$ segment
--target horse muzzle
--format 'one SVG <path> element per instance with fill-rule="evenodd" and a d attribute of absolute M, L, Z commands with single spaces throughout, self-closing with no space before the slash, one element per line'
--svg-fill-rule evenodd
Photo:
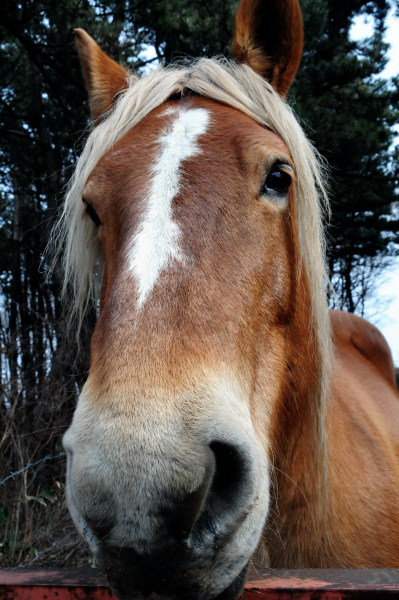
<path fill-rule="evenodd" d="M 97 563 L 116 595 L 122 600 L 138 600 L 146 598 L 153 600 L 234 600 L 241 592 L 248 563 L 258 544 L 267 515 L 269 493 L 268 462 L 262 449 L 239 422 L 214 419 L 206 425 L 198 426 L 193 422 L 171 427 L 156 426 L 160 419 L 143 423 L 118 423 L 116 417 L 102 421 L 98 414 L 94 425 L 90 427 L 90 410 L 81 415 L 79 406 L 74 421 L 64 440 L 68 458 L 67 477 L 67 493 L 68 505 L 77 529 L 88 543 Z M 117 431 L 119 435 L 116 445 L 112 442 Z"/>

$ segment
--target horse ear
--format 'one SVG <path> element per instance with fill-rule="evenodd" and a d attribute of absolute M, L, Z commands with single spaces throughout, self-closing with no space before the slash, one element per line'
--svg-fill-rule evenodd
<path fill-rule="evenodd" d="M 234 57 L 240 62 L 248 64 L 254 71 L 267 79 L 281 96 L 285 97 L 298 69 L 302 55 L 303 39 L 303 29 L 301 12 L 298 0 L 241 0 L 235 19 L 234 43 L 232 52 Z"/>
<path fill-rule="evenodd" d="M 92 117 L 95 124 L 99 123 L 104 115 L 111 109 L 117 98 L 119 93 L 128 87 L 128 82 L 129 72 L 123 68 L 105 54 L 91 37 L 82 29 L 75 29 L 76 38 L 80 59 L 82 69 L 89 96 Z"/>

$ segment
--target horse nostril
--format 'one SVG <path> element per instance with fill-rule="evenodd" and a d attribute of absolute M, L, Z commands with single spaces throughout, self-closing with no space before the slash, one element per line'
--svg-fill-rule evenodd
<path fill-rule="evenodd" d="M 212 502 L 213 508 L 217 508 L 215 504 L 231 505 L 235 503 L 243 488 L 246 480 L 245 471 L 246 459 L 234 446 L 219 442 L 213 442 L 210 446 L 215 458 L 215 471 L 210 490 L 209 499 Z"/>
<path fill-rule="evenodd" d="M 168 531 L 175 539 L 194 538 L 201 544 L 209 532 L 215 535 L 220 526 L 230 521 L 235 521 L 236 516 L 246 492 L 249 470 L 246 457 L 244 452 L 232 445 L 220 442 L 212 442 L 209 447 L 210 451 L 209 461 L 206 467 L 206 473 L 202 485 L 194 492 L 185 497 L 174 505 L 173 510 L 162 510 L 162 515 L 167 524 Z"/>
<path fill-rule="evenodd" d="M 212 481 L 214 470 L 214 464 L 211 459 L 206 466 L 204 479 L 199 488 L 177 501 L 171 510 L 166 508 L 160 512 L 166 523 L 168 531 L 175 539 L 180 540 L 188 538 L 200 514 L 207 496 Z"/>
<path fill-rule="evenodd" d="M 248 458 L 243 450 L 232 445 L 221 442 L 214 442 L 209 445 L 213 456 L 213 476 L 200 514 L 193 529 L 192 540 L 194 544 L 203 545 L 210 534 L 213 538 L 222 538 L 229 533 L 242 518 L 243 507 L 247 506 L 245 499 L 251 492 L 252 487 L 249 480 L 251 471 Z"/>

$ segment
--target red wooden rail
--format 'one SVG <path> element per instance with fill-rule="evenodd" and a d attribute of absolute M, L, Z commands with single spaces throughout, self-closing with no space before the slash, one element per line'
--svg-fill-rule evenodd
<path fill-rule="evenodd" d="M 247 583 L 241 600 L 334 600 L 387 598 L 399 600 L 399 569 L 381 569 L 337 570 L 331 569 L 284 570 L 277 569 L 265 572 L 262 579 Z M 30 569 L 0 570 L 0 600 L 116 600 L 99 573 L 93 569 L 76 568 L 74 569 Z"/>

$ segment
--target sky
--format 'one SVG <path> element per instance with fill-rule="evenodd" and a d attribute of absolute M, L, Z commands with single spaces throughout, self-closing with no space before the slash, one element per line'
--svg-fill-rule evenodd
<path fill-rule="evenodd" d="M 366 305 L 366 317 L 381 330 L 390 345 L 395 365 L 399 368 L 399 258 L 393 261 L 392 267 L 383 276 L 376 292 Z M 385 39 L 391 46 L 389 53 L 389 61 L 381 76 L 386 78 L 398 75 L 399 71 L 399 18 L 395 17 L 393 9 L 387 20 L 387 30 Z M 357 17 L 352 27 L 351 34 L 353 39 L 360 40 L 373 34 L 373 22 L 372 18 Z M 399 144 L 399 126 L 397 126 L 398 135 L 397 142 Z"/>

